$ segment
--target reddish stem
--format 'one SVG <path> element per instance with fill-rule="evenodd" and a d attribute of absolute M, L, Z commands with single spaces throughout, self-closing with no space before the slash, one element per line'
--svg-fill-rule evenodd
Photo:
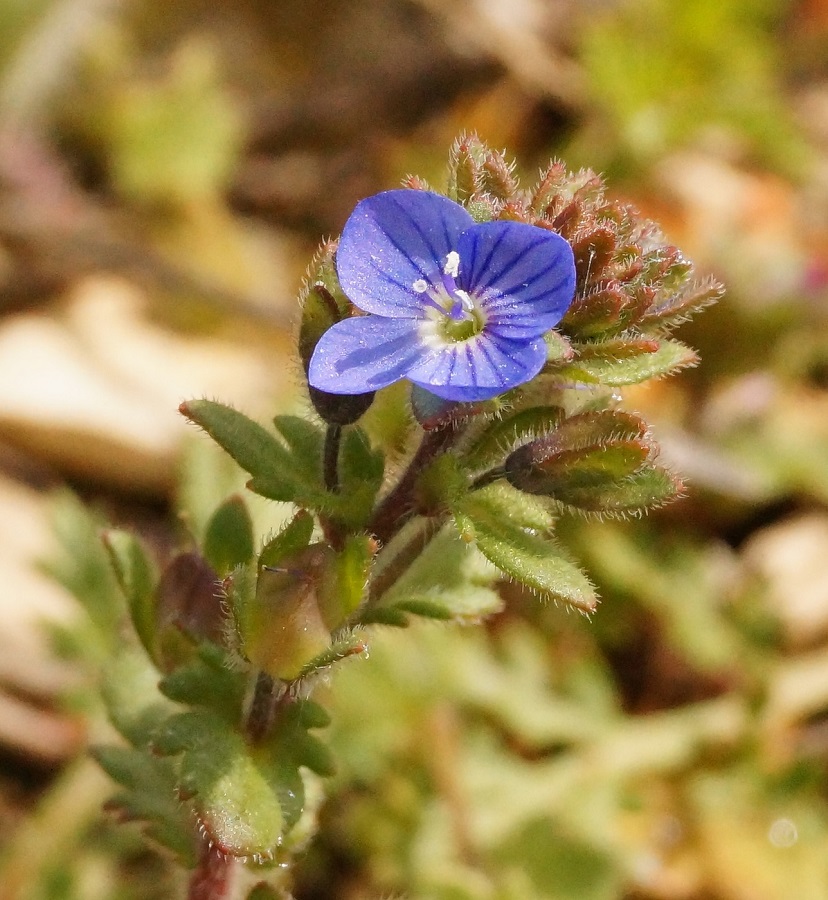
<path fill-rule="evenodd" d="M 231 896 L 233 876 L 235 861 L 212 848 L 207 841 L 202 841 L 200 858 L 197 867 L 191 876 L 188 894 L 188 900 L 222 900 Z"/>

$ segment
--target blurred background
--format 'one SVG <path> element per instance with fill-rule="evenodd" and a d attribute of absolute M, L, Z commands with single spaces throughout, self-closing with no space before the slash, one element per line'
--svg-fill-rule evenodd
<path fill-rule="evenodd" d="M 409 897 L 448 900 L 825 900 L 828 894 L 828 4 L 823 0 L 286 0 L 0 0 L 0 900 L 138 900 L 176 896 L 177 875 L 140 838 L 138 825 L 118 826 L 100 810 L 113 788 L 84 754 L 88 743 L 109 738 L 93 689 L 105 634 L 118 633 L 116 594 L 95 536 L 104 521 L 138 529 L 162 560 L 187 533 L 177 507 L 197 517 L 240 482 L 180 419 L 176 406 L 188 396 L 216 396 L 262 419 L 305 403 L 290 350 L 297 289 L 317 242 L 338 232 L 356 201 L 415 173 L 440 186 L 450 141 L 466 130 L 517 157 L 527 186 L 551 156 L 605 173 L 612 192 L 661 222 L 669 238 L 728 287 L 727 297 L 678 333 L 703 354 L 699 369 L 625 393 L 625 405 L 651 419 L 666 461 L 688 476 L 689 498 L 641 522 L 562 522 L 561 530 L 599 586 L 604 602 L 591 622 L 504 586 L 505 610 L 480 628 L 424 626 L 375 634 L 370 659 L 345 666 L 323 698 L 335 717 L 329 738 L 341 764 L 319 813 L 319 835 L 294 870 L 297 900 Z M 260 507 L 265 524 L 281 513 Z"/>

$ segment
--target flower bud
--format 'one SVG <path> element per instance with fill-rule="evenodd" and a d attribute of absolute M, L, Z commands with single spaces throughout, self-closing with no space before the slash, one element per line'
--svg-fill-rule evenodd
<path fill-rule="evenodd" d="M 310 268 L 308 278 L 301 294 L 302 316 L 299 333 L 299 354 L 306 373 L 314 350 L 321 336 L 333 325 L 351 315 L 351 303 L 341 290 L 335 267 L 335 242 L 326 242 L 320 250 L 315 261 Z M 374 393 L 354 395 L 334 395 L 310 386 L 309 391 L 312 404 L 322 419 L 329 424 L 344 425 L 355 423 L 367 410 L 373 401 Z"/>

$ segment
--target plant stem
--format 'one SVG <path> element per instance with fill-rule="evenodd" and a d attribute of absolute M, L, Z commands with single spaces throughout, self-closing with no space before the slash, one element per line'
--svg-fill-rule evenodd
<path fill-rule="evenodd" d="M 367 529 L 385 545 L 416 513 L 413 494 L 418 477 L 427 465 L 438 455 L 448 449 L 460 433 L 452 424 L 425 433 L 414 456 L 397 484 L 379 505 Z"/>
<path fill-rule="evenodd" d="M 329 424 L 326 431 L 324 447 L 323 470 L 324 483 L 327 489 L 333 493 L 338 493 L 340 487 L 339 482 L 338 463 L 342 432 L 342 426 L 337 424 Z"/>
<path fill-rule="evenodd" d="M 444 523 L 444 518 L 428 518 L 410 525 L 414 532 L 410 535 L 400 535 L 400 540 L 408 538 L 406 542 L 391 558 L 371 580 L 368 596 L 365 605 L 359 611 L 360 615 L 376 607 L 381 599 L 419 556 L 432 539 L 437 535 Z M 389 550 L 394 551 L 393 546 Z"/>
<path fill-rule="evenodd" d="M 213 849 L 207 841 L 202 841 L 200 858 L 197 866 L 190 879 L 188 894 L 188 900 L 222 900 L 231 896 L 233 876 L 235 867 L 235 860 Z"/>
<path fill-rule="evenodd" d="M 253 694 L 246 712 L 243 728 L 244 732 L 253 743 L 258 743 L 269 733 L 275 713 L 277 695 L 275 682 L 267 673 L 260 671 L 257 676 L 253 690 Z"/>

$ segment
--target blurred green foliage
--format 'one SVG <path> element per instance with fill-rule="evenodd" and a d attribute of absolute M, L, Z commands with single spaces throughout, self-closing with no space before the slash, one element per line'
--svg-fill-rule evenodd
<path fill-rule="evenodd" d="M 747 160 L 791 174 L 801 173 L 807 146 L 793 121 L 783 88 L 784 54 L 775 35 L 791 5 L 787 0 L 631 0 L 590 17 L 581 37 L 581 58 L 586 68 L 594 114 L 601 120 L 597 133 L 588 131 L 577 140 L 577 155 L 591 166 L 625 171 L 632 176 L 667 153 L 684 147 L 709 145 L 714 151 L 735 152 Z"/>

